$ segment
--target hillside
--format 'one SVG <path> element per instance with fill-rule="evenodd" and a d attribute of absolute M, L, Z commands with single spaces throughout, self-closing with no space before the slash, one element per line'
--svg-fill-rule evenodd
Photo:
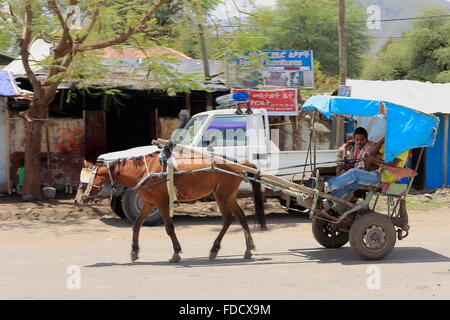
<path fill-rule="evenodd" d="M 422 10 L 423 9 L 428 6 L 432 6 L 444 8 L 450 12 L 450 2 L 445 0 L 356 0 L 356 2 L 365 8 L 371 5 L 378 5 L 381 9 L 381 19 L 390 19 L 415 17 L 419 16 Z M 370 50 L 370 54 L 374 54 L 380 50 L 386 41 L 391 37 L 399 37 L 402 33 L 410 28 L 412 20 L 408 21 L 385 21 L 381 23 L 381 30 L 368 30 L 368 34 L 373 37 L 373 43 Z"/>

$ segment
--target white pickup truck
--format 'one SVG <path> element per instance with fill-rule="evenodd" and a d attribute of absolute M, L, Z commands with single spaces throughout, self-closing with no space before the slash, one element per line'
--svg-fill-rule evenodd
<path fill-rule="evenodd" d="M 239 112 L 235 109 L 225 109 L 204 112 L 197 114 L 190 119 L 183 128 L 176 130 L 172 135 L 171 139 L 179 143 L 195 148 L 212 152 L 242 161 L 247 160 L 255 165 L 263 172 L 279 175 L 287 180 L 300 181 L 303 168 L 288 168 L 304 164 L 307 154 L 307 150 L 289 151 L 280 151 L 271 135 L 276 136 L 270 129 L 268 115 L 265 109 L 254 109 L 250 112 Z M 143 205 L 142 201 L 134 191 L 128 190 L 119 198 L 113 198 L 111 206 L 116 213 L 134 221 Z M 144 146 L 123 151 L 104 154 L 98 157 L 98 161 L 112 161 L 119 158 L 127 158 L 145 155 L 158 150 L 156 146 Z M 317 163 L 332 162 L 336 160 L 336 150 L 317 150 L 316 157 Z M 160 223 L 160 213 L 156 210 L 149 216 L 145 224 L 151 225 Z M 326 168 L 330 173 L 335 164 L 331 163 L 317 165 L 321 170 Z M 243 182 L 240 188 L 240 192 L 251 191 L 250 184 Z M 310 172 L 309 166 L 306 170 L 305 178 L 309 180 Z M 286 205 L 286 200 L 280 199 L 281 204 Z M 273 194 L 271 196 L 280 197 Z"/>

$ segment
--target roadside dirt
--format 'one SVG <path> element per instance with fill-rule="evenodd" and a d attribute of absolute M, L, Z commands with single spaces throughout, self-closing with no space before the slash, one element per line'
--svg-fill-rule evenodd
<path fill-rule="evenodd" d="M 82 220 L 108 218 L 120 218 L 109 208 L 108 199 L 104 199 L 97 204 L 88 205 L 81 208 L 74 206 L 73 202 L 70 198 L 37 202 L 23 202 L 19 196 L 8 196 L 2 195 L 0 198 L 0 221 L 34 220 L 47 221 L 61 221 Z M 425 213 L 431 210 L 442 209 L 450 211 L 450 187 L 436 190 L 419 192 L 415 191 L 407 198 L 407 207 L 410 212 L 417 211 L 422 211 Z M 197 217 L 220 216 L 219 209 L 214 201 L 198 201 L 192 204 L 180 204 L 175 206 L 175 215 L 185 215 Z M 279 203 L 278 199 L 268 198 L 265 203 L 265 208 L 266 214 L 286 213 Z M 252 198 L 239 198 L 238 201 L 241 207 L 248 216 L 254 214 L 254 206 Z M 380 200 L 377 205 L 377 210 L 381 212 L 385 209 L 386 205 Z"/>
<path fill-rule="evenodd" d="M 131 234 L 131 223 L 126 219 L 121 219 L 110 209 L 106 199 L 101 203 L 80 208 L 74 206 L 72 199 L 63 199 L 43 202 L 27 203 L 13 197 L 0 197 L 0 242 L 4 244 L 11 243 L 53 243 L 121 240 L 129 241 Z M 199 201 L 193 204 L 181 204 L 175 207 L 174 223 L 177 230 L 185 238 L 198 238 L 213 239 L 220 230 L 222 222 L 215 202 L 203 202 Z M 408 205 L 409 211 L 411 230 L 424 229 L 448 228 L 450 224 L 450 198 L 446 191 L 440 193 L 412 195 L 409 200 L 422 204 L 420 210 L 414 209 L 414 205 Z M 280 232 L 284 235 L 301 233 L 310 234 L 310 221 L 307 215 L 299 213 L 288 213 L 282 208 L 277 199 L 267 199 L 266 205 L 266 219 L 269 230 L 268 234 Z M 246 214 L 252 231 L 258 233 L 259 229 L 254 215 L 254 206 L 251 198 L 237 199 Z M 142 232 L 143 238 L 156 239 L 167 239 L 164 226 L 148 227 L 150 232 Z M 240 237 L 242 230 L 238 223 L 234 222 L 230 229 L 230 234 Z"/>
<path fill-rule="evenodd" d="M 64 199 L 35 202 L 24 202 L 18 197 L 4 196 L 0 198 L 0 221 L 28 220 L 59 221 L 82 220 L 108 218 L 119 218 L 111 209 L 108 203 L 108 199 L 103 200 L 97 204 L 91 204 L 81 207 L 76 207 L 73 203 L 73 199 Z M 219 209 L 214 201 L 198 201 L 194 203 L 179 204 L 175 206 L 175 215 L 186 215 L 198 217 L 216 216 L 220 216 Z M 267 199 L 265 205 L 266 213 L 283 213 L 286 211 L 280 206 L 278 199 Z M 254 211 L 254 206 L 252 198 L 240 198 L 238 201 L 241 207 L 247 215 L 252 215 Z"/>

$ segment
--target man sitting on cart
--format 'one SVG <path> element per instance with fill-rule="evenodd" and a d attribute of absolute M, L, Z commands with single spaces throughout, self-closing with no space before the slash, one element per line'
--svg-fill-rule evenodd
<path fill-rule="evenodd" d="M 368 140 L 368 132 L 362 127 L 358 127 L 354 131 L 352 140 L 348 140 L 345 145 L 341 147 L 345 150 L 343 161 L 342 165 L 338 166 L 336 174 L 339 176 L 343 174 L 347 171 L 353 168 L 364 170 L 367 170 L 366 165 L 363 160 L 370 153 L 370 149 L 377 145 L 373 142 Z M 353 151 L 349 159 L 347 152 L 348 150 Z M 357 146 L 353 152 L 354 145 Z M 352 160 L 354 161 L 347 161 Z"/>
<path fill-rule="evenodd" d="M 375 144 L 369 153 L 364 158 L 364 162 L 367 168 L 368 167 L 375 164 L 380 167 L 376 170 L 367 171 L 355 168 L 351 169 L 342 175 L 325 182 L 323 191 L 339 198 L 347 199 L 352 195 L 354 191 L 368 187 L 379 187 L 380 182 L 383 183 L 395 183 L 397 179 L 393 174 L 388 171 L 387 167 L 393 167 L 404 168 L 408 158 L 408 150 L 396 156 L 392 162 L 385 162 L 381 160 L 384 159 L 384 138 L 381 141 Z"/>

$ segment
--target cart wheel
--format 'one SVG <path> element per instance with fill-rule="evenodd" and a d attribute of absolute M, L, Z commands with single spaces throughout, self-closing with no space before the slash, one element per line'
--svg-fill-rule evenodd
<path fill-rule="evenodd" d="M 320 219 L 314 218 L 312 222 L 312 231 L 315 239 L 319 243 L 326 248 L 338 248 L 346 244 L 349 240 L 349 234 L 346 232 L 337 231 L 332 229 L 332 223 L 325 221 Z"/>
<path fill-rule="evenodd" d="M 391 219 L 388 216 L 371 211 L 356 219 L 350 229 L 350 244 L 356 254 L 364 260 L 381 260 L 391 253 L 396 243 L 396 233 L 394 225 Z"/>

